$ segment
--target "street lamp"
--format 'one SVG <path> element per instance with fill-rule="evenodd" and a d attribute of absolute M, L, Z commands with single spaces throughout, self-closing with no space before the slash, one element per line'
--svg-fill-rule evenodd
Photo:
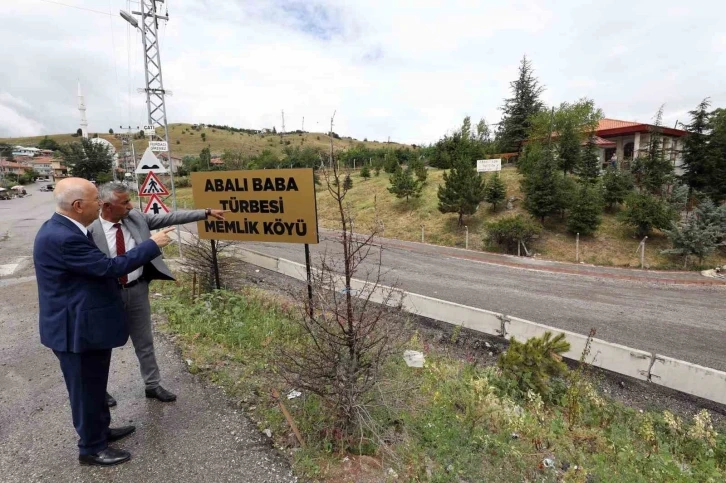
<path fill-rule="evenodd" d="M 128 13 L 122 10 L 119 11 L 121 17 L 125 20 L 132 26 L 137 29 L 139 28 L 137 20 L 132 16 Z"/>

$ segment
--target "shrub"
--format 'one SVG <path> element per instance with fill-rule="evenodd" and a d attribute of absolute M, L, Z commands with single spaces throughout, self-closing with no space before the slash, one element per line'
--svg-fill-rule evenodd
<path fill-rule="evenodd" d="M 345 190 L 349 190 L 353 187 L 353 183 L 352 179 L 349 174 L 346 174 L 345 179 L 344 177 L 343 188 Z"/>
<path fill-rule="evenodd" d="M 364 180 L 366 180 L 371 177 L 370 168 L 367 166 L 369 165 L 365 165 L 361 168 L 360 175 Z"/>
<path fill-rule="evenodd" d="M 488 244 L 494 243 L 505 248 L 508 253 L 515 253 L 520 242 L 527 243 L 531 241 L 535 235 L 540 233 L 541 227 L 533 220 L 520 214 L 519 215 L 502 218 L 496 221 L 488 223 L 486 226 Z"/>
<path fill-rule="evenodd" d="M 562 360 L 562 354 L 570 350 L 570 344 L 565 339 L 564 333 L 553 337 L 551 332 L 547 332 L 541 337 L 530 338 L 524 343 L 519 342 L 515 338 L 511 338 L 508 350 L 499 356 L 498 364 L 503 375 L 516 383 L 516 388 L 522 396 L 531 391 L 541 395 L 543 399 L 549 400 L 553 392 L 550 383 L 550 379 L 563 377 L 567 371 L 567 366 Z"/>
<path fill-rule="evenodd" d="M 620 213 L 620 221 L 635 228 L 636 235 L 642 237 L 650 234 L 653 229 L 666 229 L 670 228 L 677 215 L 671 206 L 665 201 L 658 197 L 648 193 L 637 193 L 633 192 L 626 198 L 626 207 L 624 211 Z"/>
<path fill-rule="evenodd" d="M 186 188 L 191 186 L 191 182 L 189 177 L 183 176 L 185 177 L 175 177 L 174 181 L 175 185 L 175 188 Z"/>

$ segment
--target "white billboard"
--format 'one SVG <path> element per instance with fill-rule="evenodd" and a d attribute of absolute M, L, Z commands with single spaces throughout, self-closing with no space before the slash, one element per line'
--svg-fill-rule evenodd
<path fill-rule="evenodd" d="M 477 160 L 477 172 L 484 172 L 501 171 L 501 159 L 487 159 L 483 160 Z"/>

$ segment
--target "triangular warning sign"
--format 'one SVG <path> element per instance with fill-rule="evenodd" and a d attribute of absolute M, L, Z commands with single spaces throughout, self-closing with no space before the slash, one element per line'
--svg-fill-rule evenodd
<path fill-rule="evenodd" d="M 157 215 L 160 214 L 168 214 L 170 211 L 164 204 L 156 194 L 152 194 L 145 208 L 144 209 L 144 213 L 149 213 Z"/>
<path fill-rule="evenodd" d="M 150 148 L 147 148 L 144 154 L 139 162 L 137 169 L 135 170 L 135 174 L 145 174 L 152 171 L 156 173 L 167 173 L 168 171 L 153 153 Z"/>
<path fill-rule="evenodd" d="M 149 172 L 146 177 L 144 182 L 139 191 L 139 196 L 150 196 L 154 195 L 161 196 L 167 196 L 170 194 L 166 188 L 161 182 L 154 172 Z"/>

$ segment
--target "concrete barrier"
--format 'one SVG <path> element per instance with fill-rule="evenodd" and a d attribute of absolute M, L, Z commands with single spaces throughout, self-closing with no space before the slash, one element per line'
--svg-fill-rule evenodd
<path fill-rule="evenodd" d="M 655 355 L 655 359 L 650 372 L 651 381 L 657 384 L 723 404 L 726 404 L 726 373 L 683 361 L 660 355 Z"/>
<path fill-rule="evenodd" d="M 379 303 L 397 303 L 402 299 L 402 308 L 407 312 L 456 325 L 487 334 L 525 341 L 532 337 L 538 337 L 549 331 L 554 334 L 563 333 L 572 347 L 564 356 L 573 360 L 579 360 L 586 344 L 587 336 L 483 309 L 463 305 L 418 294 L 400 291 L 384 286 L 373 287 L 370 283 L 354 279 L 350 285 L 356 296 L 367 297 L 370 293 L 370 300 Z M 646 381 L 726 405 L 726 372 L 720 371 L 598 339 L 592 339 L 590 355 L 585 361 L 597 367 L 638 379 Z M 251 264 L 304 281 L 306 277 L 305 265 L 245 249 L 238 249 L 238 253 L 241 259 Z M 340 291 L 344 286 L 342 278 L 336 278 L 334 289 Z M 394 290 L 394 297 L 386 297 Z"/>

